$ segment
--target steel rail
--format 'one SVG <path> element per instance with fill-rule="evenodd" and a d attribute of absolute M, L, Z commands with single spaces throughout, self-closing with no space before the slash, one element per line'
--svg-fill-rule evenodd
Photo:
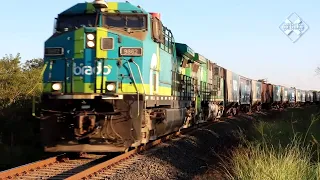
<path fill-rule="evenodd" d="M 181 131 L 175 132 L 160 138 L 156 140 L 146 144 L 145 146 L 141 146 L 128 152 L 101 163 L 91 167 L 81 172 L 68 177 L 66 180 L 85 179 L 90 179 L 99 174 L 99 172 L 111 169 L 112 166 L 121 162 L 129 159 L 134 157 L 137 154 L 141 152 L 146 151 L 162 143 L 167 141 L 173 137 L 174 137 L 192 132 L 202 127 L 206 127 L 213 124 L 213 122 L 205 122 L 207 123 L 198 124 L 189 128 L 183 129 Z"/>
<path fill-rule="evenodd" d="M 63 154 L 53 157 L 47 159 L 41 160 L 27 164 L 23 165 L 13 168 L 0 172 L 0 180 L 7 179 L 11 179 L 20 175 L 23 174 L 27 173 L 29 171 L 43 167 L 45 167 L 57 162 L 59 158 L 63 157 L 66 154 Z"/>
<path fill-rule="evenodd" d="M 63 166 L 60 161 L 63 157 L 67 157 L 65 153 L 57 156 L 42 160 L 23 165 L 10 169 L 0 172 L 0 180 L 14 179 L 34 178 L 38 177 L 42 179 L 55 177 L 56 178 L 60 178 L 69 180 L 72 179 L 81 179 L 87 177 L 91 177 L 95 173 L 101 170 L 116 164 L 121 161 L 129 159 L 133 157 L 137 154 L 141 152 L 146 151 L 164 142 L 165 142 L 174 137 L 191 132 L 199 128 L 207 126 L 212 124 L 212 122 L 204 122 L 206 123 L 196 124 L 196 125 L 164 136 L 143 146 L 141 146 L 128 152 L 115 157 L 106 161 L 101 161 L 103 162 L 96 165 L 85 167 L 80 171 L 71 170 L 79 167 L 85 165 L 82 163 L 80 163 L 71 169 L 60 167 L 55 167 L 54 168 L 55 164 L 59 164 Z M 51 172 L 47 169 L 53 169 L 51 168 L 65 169 L 65 171 L 57 173 Z M 50 176 L 51 173 L 54 176 Z M 43 172 L 40 170 L 44 169 Z M 66 165 L 69 167 L 71 165 Z M 45 174 L 45 177 L 42 175 Z M 66 172 L 66 174 L 63 173 Z"/>

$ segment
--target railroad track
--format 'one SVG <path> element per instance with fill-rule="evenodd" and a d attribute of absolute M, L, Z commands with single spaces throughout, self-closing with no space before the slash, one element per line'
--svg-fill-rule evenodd
<path fill-rule="evenodd" d="M 79 158 L 73 159 L 68 159 L 65 154 L 39 161 L 28 164 L 7 170 L 0 173 L 0 180 L 15 179 L 22 179 L 26 180 L 31 179 L 65 179 L 69 180 L 80 179 L 104 179 L 112 175 L 118 171 L 130 166 L 142 156 L 139 153 L 146 151 L 164 142 L 169 140 L 174 137 L 184 134 L 189 133 L 199 128 L 211 125 L 213 122 L 206 122 L 208 123 L 199 124 L 195 126 L 170 134 L 159 139 L 151 142 L 145 145 L 115 157 L 103 155 L 91 154 L 86 154 Z"/>
<path fill-rule="evenodd" d="M 80 157 L 75 159 L 69 158 L 64 154 L 59 156 L 58 156 L 39 161 L 21 166 L 1 172 L 0 173 L 0 179 L 21 179 L 25 180 L 32 179 L 64 179 L 83 170 L 100 163 L 104 161 L 108 158 L 106 155 L 86 154 Z"/>

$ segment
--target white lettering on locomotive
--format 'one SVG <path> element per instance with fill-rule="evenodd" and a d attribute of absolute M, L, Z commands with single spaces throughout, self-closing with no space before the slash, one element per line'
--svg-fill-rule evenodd
<path fill-rule="evenodd" d="M 95 68 L 91 66 L 77 66 L 75 62 L 73 66 L 74 67 L 73 70 L 74 75 L 78 76 L 79 75 L 93 75 L 95 72 Z M 105 75 L 109 75 L 111 72 L 111 67 L 106 65 L 106 66 L 103 67 L 103 74 Z M 100 63 L 102 62 L 98 63 L 97 71 L 97 75 L 101 75 L 102 71 L 102 63 Z"/>

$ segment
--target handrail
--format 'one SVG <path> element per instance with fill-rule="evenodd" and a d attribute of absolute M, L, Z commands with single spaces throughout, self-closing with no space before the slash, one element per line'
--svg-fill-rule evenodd
<path fill-rule="evenodd" d="M 141 82 L 143 87 L 143 92 L 144 90 L 143 94 L 146 95 L 146 90 L 144 85 L 144 81 L 143 80 L 141 71 L 139 66 L 135 61 L 134 63 L 133 59 L 129 59 L 131 60 L 127 60 L 127 62 L 130 72 L 130 76 L 132 79 L 136 88 L 137 92 L 137 99 L 138 103 L 137 107 L 138 107 L 137 117 L 134 118 L 136 118 L 140 116 L 140 105 L 139 94 L 140 96 L 139 88 L 137 86 L 132 70 L 130 63 L 131 62 L 137 67 Z"/>
<path fill-rule="evenodd" d="M 132 64 L 133 62 L 136 66 L 138 70 L 141 82 L 143 87 L 144 93 L 144 95 L 146 95 L 146 91 L 144 82 L 142 76 L 142 74 L 140 68 L 138 64 L 132 60 Z"/>
<path fill-rule="evenodd" d="M 132 69 L 130 65 L 130 63 L 128 60 L 127 62 L 130 72 L 130 76 L 132 79 L 136 88 L 137 94 L 137 103 L 138 101 L 137 105 L 138 109 L 137 107 L 137 117 L 134 117 L 136 118 L 139 117 L 140 113 L 140 103 L 139 96 L 140 92 L 139 94 L 139 90 L 138 88 L 133 74 Z M 133 120 L 134 118 L 131 117 Z M 134 61 L 132 60 L 131 60 L 132 62 Z"/>

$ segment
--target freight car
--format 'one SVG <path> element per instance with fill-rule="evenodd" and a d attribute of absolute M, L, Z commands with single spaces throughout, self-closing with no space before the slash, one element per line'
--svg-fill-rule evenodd
<path fill-rule="evenodd" d="M 281 100 L 281 86 L 279 85 L 273 85 L 273 96 L 272 105 L 275 109 L 279 109 L 280 108 L 282 103 Z"/>
<path fill-rule="evenodd" d="M 300 91 L 301 93 L 301 101 L 299 105 L 302 106 L 305 104 L 306 100 L 306 91 L 302 90 Z"/>
<path fill-rule="evenodd" d="M 251 104 L 252 98 L 252 80 L 244 77 L 242 76 L 239 77 L 240 81 L 240 87 L 239 91 L 240 97 L 240 111 L 243 112 L 251 112 L 251 108 L 252 102 Z"/>
<path fill-rule="evenodd" d="M 252 80 L 252 99 L 251 103 L 252 107 L 251 110 L 253 111 L 257 111 L 257 112 L 261 111 L 262 107 L 260 106 L 262 105 L 261 100 L 262 83 L 263 82 L 255 81 L 257 80 Z"/>
<path fill-rule="evenodd" d="M 289 89 L 288 87 L 288 98 L 289 106 L 291 107 L 295 107 L 297 102 L 296 99 L 296 91 L 294 87 L 290 87 Z"/>
<path fill-rule="evenodd" d="M 46 152 L 122 152 L 134 147 L 147 143 L 169 133 L 201 123 L 218 119 L 224 115 L 234 116 L 241 112 L 261 111 L 262 108 L 268 109 L 274 105 L 295 103 L 295 89 L 272 85 L 263 81 L 246 78 L 222 67 L 217 65 L 194 50 L 186 44 L 175 42 L 174 37 L 170 29 L 164 26 L 158 13 L 150 13 L 139 7 L 127 2 L 105 2 L 101 0 L 95 0 L 94 2 L 79 3 L 60 13 L 56 19 L 55 30 L 51 37 L 45 42 L 44 60 L 46 64 L 43 77 L 44 90 L 41 99 L 40 121 L 42 142 Z"/>
<path fill-rule="evenodd" d="M 284 86 L 282 86 L 281 89 L 281 107 L 284 108 L 288 107 L 288 101 L 289 103 L 288 98 L 288 88 Z"/>
<path fill-rule="evenodd" d="M 314 102 L 317 104 L 319 104 L 320 100 L 320 92 L 314 91 L 313 90 L 313 94 Z"/>
<path fill-rule="evenodd" d="M 306 91 L 306 104 L 312 104 L 314 99 L 313 98 L 313 92 L 311 91 Z"/>
<path fill-rule="evenodd" d="M 260 80 L 258 81 L 262 82 L 262 87 L 261 91 L 262 97 L 261 99 L 262 103 L 262 108 L 265 109 L 271 109 L 273 102 L 273 85 L 264 81 L 265 80 Z"/>

